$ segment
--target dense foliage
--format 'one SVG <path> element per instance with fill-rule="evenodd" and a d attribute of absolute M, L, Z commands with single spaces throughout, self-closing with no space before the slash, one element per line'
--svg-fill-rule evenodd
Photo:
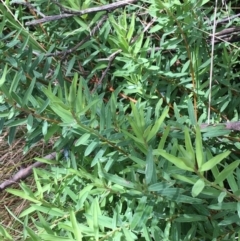
<path fill-rule="evenodd" d="M 46 168 L 34 169 L 35 189 L 21 182 L 19 190 L 9 188 L 8 192 L 30 201 L 31 205 L 15 219 L 22 224 L 22 236 L 18 239 L 31 241 L 64 240 L 157 240 L 185 241 L 190 240 L 240 240 L 240 199 L 239 136 L 238 131 L 230 131 L 222 122 L 238 120 L 240 111 L 239 62 L 239 43 L 216 42 L 212 56 L 212 35 L 214 19 L 222 19 L 237 13 L 233 3 L 219 7 L 216 15 L 211 1 L 162 1 L 158 0 L 136 1 L 105 11 L 97 11 L 63 18 L 64 14 L 109 4 L 105 1 L 59 1 L 35 0 L 28 3 L 3 1 L 0 5 L 1 20 L 0 69 L 0 130 L 9 129 L 8 142 L 13 143 L 18 125 L 27 127 L 25 154 L 40 140 L 48 141 L 52 138 L 58 138 L 52 150 L 59 153 L 55 160 L 37 159 L 48 164 Z M 58 20 L 32 25 L 33 20 L 54 15 L 63 16 Z M 5 226 L 0 226 L 0 238 L 15 241 Z M 240 24 L 236 18 L 222 25 L 217 25 L 217 31 Z M 205 127 L 208 117 L 214 125 Z M 210 86 L 212 62 L 212 89 Z"/>

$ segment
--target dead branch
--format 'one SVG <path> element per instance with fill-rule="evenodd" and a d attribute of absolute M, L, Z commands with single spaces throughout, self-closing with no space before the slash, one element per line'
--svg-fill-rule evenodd
<path fill-rule="evenodd" d="M 35 20 L 28 22 L 26 22 L 26 26 L 32 25 L 36 25 L 42 23 L 58 20 L 75 16 L 80 16 L 86 14 L 98 12 L 103 11 L 111 11 L 117 8 L 123 7 L 129 4 L 132 4 L 138 1 L 136 0 L 123 0 L 125 1 L 120 1 L 109 4 L 103 5 L 104 6 L 90 8 L 78 11 L 74 11 L 70 13 L 65 13 L 58 15 L 46 16 L 40 19 Z"/>
<path fill-rule="evenodd" d="M 25 168 L 21 169 L 11 178 L 5 181 L 1 184 L 0 185 L 0 191 L 1 191 L 12 185 L 16 183 L 19 183 L 20 180 L 23 180 L 32 174 L 33 168 L 36 168 L 45 165 L 45 163 L 41 162 L 35 162 L 35 163 Z M 56 152 L 54 152 L 44 157 L 44 159 L 53 160 L 56 156 Z"/>
<path fill-rule="evenodd" d="M 240 121 L 233 121 L 235 122 L 230 122 L 215 124 L 210 124 L 204 123 L 200 125 L 200 128 L 203 129 L 207 127 L 212 126 L 212 127 L 220 125 L 224 125 L 226 129 L 234 131 L 240 131 Z"/>
<path fill-rule="evenodd" d="M 105 60 L 109 61 L 108 64 L 108 65 L 102 74 L 101 78 L 100 79 L 97 84 L 96 84 L 91 92 L 92 93 L 96 90 L 97 86 L 101 85 L 103 80 L 111 66 L 112 63 L 116 57 L 118 53 L 119 53 L 123 50 L 117 50 L 117 51 L 110 55 L 108 58 L 104 59 L 99 59 L 99 61 Z"/>

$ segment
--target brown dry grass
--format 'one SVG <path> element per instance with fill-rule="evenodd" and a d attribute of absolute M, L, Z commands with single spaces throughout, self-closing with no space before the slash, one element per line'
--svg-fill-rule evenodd
<path fill-rule="evenodd" d="M 8 145 L 7 138 L 7 132 L 4 132 L 0 137 L 0 184 L 4 181 L 8 179 L 19 170 L 19 168 L 23 167 L 33 163 L 35 157 L 42 157 L 46 155 L 52 148 L 53 144 L 51 143 L 47 144 L 42 141 L 32 148 L 27 154 L 23 155 L 23 149 L 25 145 L 24 135 L 25 136 L 24 128 L 20 128 L 17 133 L 15 141 L 12 145 Z M 0 224 L 7 229 L 14 239 L 15 240 L 21 240 L 22 232 L 22 228 L 20 223 L 14 219 L 7 209 L 9 209 L 13 214 L 17 216 L 29 205 L 27 201 L 20 198 L 11 194 L 4 190 L 5 191 L 0 192 Z M 30 176 L 24 181 L 30 186 L 34 189 L 34 179 Z M 19 188 L 17 183 L 10 187 L 13 188 Z"/>

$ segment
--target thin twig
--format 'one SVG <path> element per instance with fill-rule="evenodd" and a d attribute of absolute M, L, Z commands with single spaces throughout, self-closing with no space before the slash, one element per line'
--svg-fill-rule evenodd
<path fill-rule="evenodd" d="M 154 23 L 155 21 L 156 23 L 157 18 L 153 18 L 147 25 L 141 33 L 136 36 L 131 40 L 131 44 L 133 44 L 138 38 L 141 34 L 146 32 Z"/>
<path fill-rule="evenodd" d="M 96 90 L 97 86 L 101 85 L 103 80 L 111 66 L 112 63 L 116 57 L 118 53 L 119 53 L 123 50 L 119 50 L 115 52 L 108 57 L 109 58 L 103 59 L 99 59 L 99 61 L 103 61 L 105 60 L 109 61 L 108 64 L 107 68 L 106 68 L 102 74 L 101 78 L 100 79 L 97 84 L 96 84 L 91 92 L 92 93 Z"/>
<path fill-rule="evenodd" d="M 234 27 L 236 26 L 228 28 L 215 33 L 214 43 L 220 43 L 224 41 L 229 42 L 234 42 L 239 41 L 240 29 L 240 27 Z M 211 38 L 213 38 L 213 35 L 210 35 Z"/>
<path fill-rule="evenodd" d="M 75 16 L 79 16 L 87 14 L 92 13 L 103 11 L 111 11 L 117 8 L 123 7 L 129 4 L 132 4 L 138 1 L 139 0 L 123 0 L 125 1 L 120 1 L 113 3 L 105 5 L 99 7 L 95 7 L 82 10 L 78 11 L 76 11 L 73 13 L 68 13 L 57 15 L 47 16 L 41 19 L 35 20 L 28 22 L 26 22 L 26 26 L 33 25 L 35 25 L 46 22 L 58 20 L 66 18 Z"/>
<path fill-rule="evenodd" d="M 230 22 L 229 21 L 234 19 L 240 17 L 240 13 L 239 13 L 235 15 L 232 15 L 234 16 L 224 18 L 220 20 L 216 21 L 216 24 L 221 24 L 226 22 Z"/>

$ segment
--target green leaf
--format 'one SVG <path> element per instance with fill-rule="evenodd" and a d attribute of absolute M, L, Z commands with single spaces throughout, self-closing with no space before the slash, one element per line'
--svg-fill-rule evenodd
<path fill-rule="evenodd" d="M 205 132 L 203 135 L 203 138 L 210 138 L 217 137 L 221 136 L 228 135 L 231 133 L 231 130 L 226 129 L 224 125 L 221 125 L 217 126 L 211 126 L 207 127 L 200 131 Z"/>
<path fill-rule="evenodd" d="M 156 183 L 149 186 L 148 189 L 150 192 L 157 192 L 169 187 L 173 186 L 175 182 L 171 181 L 173 182 L 166 182 Z"/>
<path fill-rule="evenodd" d="M 48 132 L 48 122 L 46 120 L 43 122 L 42 129 L 42 134 L 45 136 Z"/>
<path fill-rule="evenodd" d="M 194 214 L 195 215 L 189 214 L 183 214 L 185 215 L 181 215 L 174 220 L 177 222 L 182 222 L 180 223 L 189 222 L 198 222 L 203 221 L 203 222 L 207 221 L 207 217 L 202 215 L 198 215 Z"/>
<path fill-rule="evenodd" d="M 18 126 L 12 126 L 10 129 L 8 137 L 8 143 L 10 146 L 13 142 L 15 138 L 17 127 Z"/>
<path fill-rule="evenodd" d="M 196 125 L 196 121 L 194 107 L 190 98 L 188 101 L 188 112 L 190 120 L 192 125 Z"/>
<path fill-rule="evenodd" d="M 76 55 L 73 55 L 72 59 L 69 61 L 68 60 L 68 65 L 66 73 L 66 76 L 70 75 L 71 71 L 76 60 Z"/>
<path fill-rule="evenodd" d="M 74 109 L 75 105 L 76 97 L 77 93 L 77 89 L 78 77 L 77 73 L 75 73 L 74 76 L 72 83 L 70 87 L 68 98 L 68 100 L 72 109 Z"/>
<path fill-rule="evenodd" d="M 240 202 L 237 202 L 237 212 L 240 219 Z"/>
<path fill-rule="evenodd" d="M 148 152 L 146 160 L 146 167 L 145 172 L 146 184 L 153 184 L 157 182 L 156 166 L 155 165 L 152 151 L 152 147 L 151 146 L 148 148 Z"/>
<path fill-rule="evenodd" d="M 201 172 L 210 170 L 219 163 L 231 153 L 230 151 L 225 151 L 227 152 L 224 152 L 212 158 L 201 166 L 201 168 L 199 168 L 199 172 L 200 170 Z"/>
<path fill-rule="evenodd" d="M 200 169 L 203 163 L 203 150 L 202 139 L 200 129 L 200 128 L 197 124 L 196 129 L 196 142 L 195 140 L 196 144 L 195 142 L 196 148 L 196 156 L 198 169 Z"/>
<path fill-rule="evenodd" d="M 70 219 L 72 226 L 72 228 L 76 241 L 82 241 L 82 236 L 83 238 L 81 231 L 80 227 L 79 227 L 76 219 L 75 212 L 72 210 L 70 210 Z"/>
<path fill-rule="evenodd" d="M 124 235 L 124 240 L 129 241 L 133 241 L 137 239 L 133 237 L 135 237 L 135 236 L 131 231 L 124 227 L 122 227 L 122 228 Z"/>
<path fill-rule="evenodd" d="M 188 128 L 186 126 L 184 129 L 185 142 L 186 150 L 189 156 L 189 159 L 194 162 L 195 160 L 195 155 L 191 140 L 191 139 Z"/>
<path fill-rule="evenodd" d="M 194 171 L 194 168 L 192 167 L 190 167 L 184 163 L 186 162 L 181 158 L 179 158 L 166 152 L 163 150 L 154 150 L 154 153 L 158 154 L 162 156 L 170 162 L 173 163 L 173 164 L 181 169 L 189 171 Z"/>
<path fill-rule="evenodd" d="M 120 185 L 121 186 L 134 189 L 136 188 L 136 185 L 132 182 L 120 177 L 116 175 L 111 174 L 103 172 L 102 171 L 101 176 L 102 176 L 107 179 L 107 180 Z"/>
<path fill-rule="evenodd" d="M 48 241 L 76 241 L 76 239 L 69 238 L 56 235 L 57 234 L 51 235 L 53 234 L 42 233 L 41 236 L 41 240 Z M 61 226 L 61 223 L 59 223 L 59 226 Z"/>
<path fill-rule="evenodd" d="M 86 199 L 87 199 L 90 194 L 91 189 L 95 186 L 92 184 L 88 184 L 88 185 L 84 187 L 81 191 L 79 195 L 78 206 L 80 208 L 82 208 Z"/>
<path fill-rule="evenodd" d="M 158 149 L 164 149 L 164 146 L 166 142 L 168 136 L 170 132 L 170 126 L 169 125 L 165 128 L 160 141 L 158 147 Z"/>
<path fill-rule="evenodd" d="M 235 169 L 239 166 L 240 162 L 240 160 L 236 160 L 238 161 L 235 161 L 228 165 L 226 164 L 222 172 L 220 173 L 219 174 L 216 178 L 215 180 L 215 184 L 216 182 L 217 184 L 225 180 L 233 171 Z"/>
<path fill-rule="evenodd" d="M 32 206 L 34 209 L 46 214 L 57 217 L 61 217 L 65 215 L 67 214 L 62 210 L 60 208 L 52 207 L 41 206 L 34 204 L 32 204 Z"/>
<path fill-rule="evenodd" d="M 50 103 L 50 106 L 55 113 L 61 118 L 63 122 L 69 124 L 69 125 L 72 124 L 76 123 L 76 122 L 73 117 L 71 112 L 69 111 L 71 110 L 67 110 L 64 108 L 58 103 Z"/>
<path fill-rule="evenodd" d="M 131 225 L 130 226 L 132 230 L 141 231 L 144 225 L 146 224 L 147 220 L 151 214 L 152 208 L 153 207 L 147 206 L 146 207 L 147 202 L 147 198 L 146 197 L 142 197 L 139 201 L 137 208 L 135 210 L 134 215 L 131 221 Z"/>
<path fill-rule="evenodd" d="M 30 96 L 32 93 L 34 87 L 36 83 L 36 79 L 35 77 L 31 79 L 31 83 L 28 88 L 23 98 L 22 104 L 23 106 L 27 104 L 29 100 Z"/>
<path fill-rule="evenodd" d="M 138 37 L 136 41 L 133 46 L 133 51 L 134 55 L 138 54 L 140 50 L 142 47 L 143 40 L 144 34 L 145 33 L 141 33 Z"/>
<path fill-rule="evenodd" d="M 7 231 L 1 224 L 0 227 L 0 237 L 1 235 L 4 239 L 3 240 L 9 241 L 13 241 L 13 239 L 9 233 Z"/>
<path fill-rule="evenodd" d="M 31 229 L 29 227 L 25 227 L 27 232 L 31 238 L 32 241 L 42 241 L 42 239 L 38 236 L 40 235 L 35 234 L 35 232 Z"/>
<path fill-rule="evenodd" d="M 91 152 L 95 150 L 95 149 L 99 144 L 100 143 L 96 140 L 93 140 L 91 143 L 86 149 L 84 153 L 84 156 L 87 156 L 91 154 Z"/>
<path fill-rule="evenodd" d="M 75 143 L 74 145 L 77 146 L 83 145 L 87 145 L 88 144 L 88 140 L 91 135 L 88 133 L 84 133 Z"/>
<path fill-rule="evenodd" d="M 6 80 L 6 76 L 8 71 L 8 67 L 9 66 L 5 65 L 2 75 L 0 79 L 0 87 L 4 84 Z"/>
<path fill-rule="evenodd" d="M 59 164 L 59 162 L 55 160 L 46 159 L 44 158 L 39 158 L 35 157 L 34 159 L 39 162 L 46 163 L 46 164 L 50 164 L 54 165 Z"/>
<path fill-rule="evenodd" d="M 153 33 L 157 32 L 164 27 L 160 25 L 156 25 L 151 28 L 150 29 L 149 33 Z"/>
<path fill-rule="evenodd" d="M 140 138 L 136 137 L 127 131 L 123 130 L 121 131 L 127 136 L 133 140 L 138 143 L 143 144 L 145 143 L 143 138 Z M 139 136 L 142 137 L 142 136 L 143 135 Z"/>
<path fill-rule="evenodd" d="M 17 196 L 22 197 L 20 198 L 25 199 L 35 203 L 42 203 L 34 197 L 30 197 L 29 194 L 27 194 L 22 191 L 15 189 L 11 189 L 9 188 L 5 190 L 8 190 L 6 191 Z"/>
<path fill-rule="evenodd" d="M 98 200 L 96 197 L 93 202 L 92 210 L 93 214 L 93 228 L 94 232 L 95 240 L 98 240 L 99 236 L 99 226 L 98 219 L 99 205 Z"/>
<path fill-rule="evenodd" d="M 158 120 L 156 121 L 149 134 L 147 138 L 147 143 L 150 140 L 158 133 L 159 129 L 167 115 L 169 111 L 169 108 L 167 107 L 165 107 L 162 114 Z"/>
<path fill-rule="evenodd" d="M 27 130 L 30 131 L 32 129 L 33 125 L 33 118 L 32 114 L 30 114 L 27 119 Z"/>
<path fill-rule="evenodd" d="M 192 190 L 192 196 L 195 197 L 199 195 L 202 191 L 205 186 L 205 182 L 201 179 L 200 179 L 193 185 Z"/>
<path fill-rule="evenodd" d="M 224 191 L 220 193 L 218 197 L 218 203 L 222 203 L 224 199 L 227 195 L 227 193 L 228 192 Z"/>
<path fill-rule="evenodd" d="M 135 29 L 135 25 L 136 15 L 134 12 L 132 15 L 131 22 L 129 28 L 129 30 L 127 34 L 127 38 L 128 42 L 130 42 L 134 31 Z"/>

